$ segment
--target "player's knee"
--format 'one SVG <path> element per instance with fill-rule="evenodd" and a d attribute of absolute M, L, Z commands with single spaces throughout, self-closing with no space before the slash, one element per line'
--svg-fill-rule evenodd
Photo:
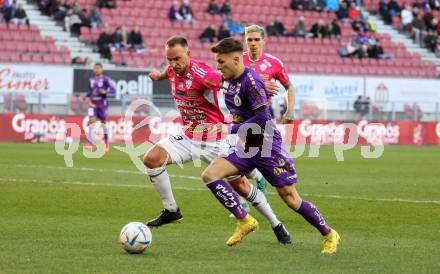
<path fill-rule="evenodd" d="M 250 188 L 249 184 L 241 177 L 234 180 L 230 181 L 229 182 L 236 192 L 240 195 L 245 197 L 249 194 L 250 190 Z"/>
<path fill-rule="evenodd" d="M 149 151 L 144 157 L 143 161 L 145 166 L 148 168 L 152 169 L 154 168 L 158 168 L 165 165 L 164 161 L 165 161 L 162 156 L 154 151 Z"/>
<path fill-rule="evenodd" d="M 202 174 L 202 180 L 206 183 L 207 183 L 220 179 L 217 175 L 216 175 L 214 170 L 210 168 L 207 168 Z"/>

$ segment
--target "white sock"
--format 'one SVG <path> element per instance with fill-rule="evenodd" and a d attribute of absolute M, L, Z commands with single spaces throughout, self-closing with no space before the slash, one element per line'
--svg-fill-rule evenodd
<path fill-rule="evenodd" d="M 164 208 L 172 212 L 176 212 L 178 207 L 173 195 L 173 194 L 170 181 L 169 176 L 166 170 L 164 170 L 164 171 L 157 175 L 150 177 L 152 183 L 154 187 L 158 193 L 163 204 Z"/>
<path fill-rule="evenodd" d="M 88 141 L 93 144 L 94 144 L 94 138 L 95 124 L 92 124 L 88 126 L 88 130 L 87 135 Z"/>
<path fill-rule="evenodd" d="M 280 222 L 277 218 L 270 206 L 264 194 L 254 186 L 250 185 L 251 186 L 251 190 L 246 198 L 269 222 L 272 228 L 273 228 L 280 224 Z"/>
<path fill-rule="evenodd" d="M 259 172 L 256 168 L 254 169 L 249 173 L 247 175 L 248 178 L 258 180 L 256 181 L 260 181 L 263 177 L 263 176 L 260 171 Z"/>

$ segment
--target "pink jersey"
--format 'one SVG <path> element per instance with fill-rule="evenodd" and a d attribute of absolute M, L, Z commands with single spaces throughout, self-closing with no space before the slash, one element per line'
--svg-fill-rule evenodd
<path fill-rule="evenodd" d="M 281 60 L 272 55 L 265 53 L 262 54 L 259 59 L 255 61 L 251 61 L 248 53 L 244 51 L 244 65 L 251 68 L 255 71 L 266 80 L 265 77 L 268 80 L 275 79 L 279 81 L 285 87 L 289 82 L 289 78 L 286 71 L 284 65 Z"/>
<path fill-rule="evenodd" d="M 185 135 L 192 139 L 199 139 L 206 140 L 207 130 L 197 126 L 205 124 L 210 125 L 224 123 L 224 116 L 220 109 L 218 101 L 218 92 L 221 82 L 221 75 L 208 65 L 203 62 L 196 60 L 191 60 L 189 70 L 187 74 L 183 76 L 176 74 L 170 66 L 167 68 L 168 78 L 170 82 L 172 94 L 177 107 L 180 112 L 185 130 Z M 218 134 L 216 139 L 221 138 Z"/>

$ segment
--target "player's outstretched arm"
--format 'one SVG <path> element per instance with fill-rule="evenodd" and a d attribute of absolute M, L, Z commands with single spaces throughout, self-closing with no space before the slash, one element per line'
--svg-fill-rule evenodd
<path fill-rule="evenodd" d="M 168 67 L 165 67 L 163 71 L 161 72 L 155 70 L 155 71 L 150 72 L 148 76 L 149 76 L 151 80 L 155 81 L 164 80 L 168 79 L 168 75 L 167 70 Z"/>
<path fill-rule="evenodd" d="M 294 116 L 295 96 L 295 90 L 291 82 L 290 81 L 285 85 L 284 86 L 287 92 L 286 112 L 283 118 L 284 122 L 288 122 L 294 120 Z"/>

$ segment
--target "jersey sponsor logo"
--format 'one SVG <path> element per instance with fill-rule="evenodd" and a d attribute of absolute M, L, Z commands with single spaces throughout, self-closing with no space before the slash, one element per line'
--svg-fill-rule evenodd
<path fill-rule="evenodd" d="M 234 97 L 234 104 L 238 107 L 242 105 L 242 103 L 241 99 L 237 93 Z"/>
<path fill-rule="evenodd" d="M 189 89 L 191 88 L 189 87 L 191 87 L 193 82 L 191 78 L 189 79 L 187 79 L 186 82 L 186 88 Z"/>
<path fill-rule="evenodd" d="M 189 102 L 176 99 L 175 102 L 177 107 L 183 107 L 194 108 L 199 106 L 203 103 L 201 102 Z"/>
<path fill-rule="evenodd" d="M 234 123 L 239 123 L 243 122 L 244 118 L 243 120 L 243 117 L 235 113 L 232 113 L 233 124 Z"/>
<path fill-rule="evenodd" d="M 175 83 L 175 79 L 173 78 L 169 79 L 171 80 L 171 90 L 173 95 L 174 95 L 176 90 Z"/>
<path fill-rule="evenodd" d="M 194 99 L 199 97 L 200 96 L 197 90 L 196 90 L 191 89 L 187 91 L 187 97 Z"/>
<path fill-rule="evenodd" d="M 260 97 L 264 97 L 266 96 L 265 91 L 261 89 L 261 90 L 258 91 L 256 87 L 254 86 L 252 86 L 250 90 L 250 91 L 256 99 L 259 99 Z"/>

